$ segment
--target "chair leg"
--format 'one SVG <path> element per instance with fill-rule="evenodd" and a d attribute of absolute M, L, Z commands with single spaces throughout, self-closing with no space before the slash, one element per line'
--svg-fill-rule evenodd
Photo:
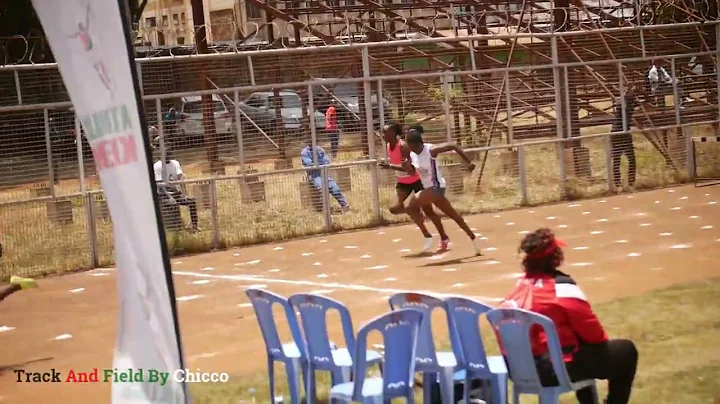
<path fill-rule="evenodd" d="M 519 392 L 515 389 L 515 386 L 513 386 L 513 404 L 520 404 L 520 396 Z"/>
<path fill-rule="evenodd" d="M 472 380 L 470 376 L 470 372 L 466 371 L 466 373 L 463 388 L 463 403 L 465 404 L 469 404 L 471 387 Z"/>
<path fill-rule="evenodd" d="M 445 368 L 440 375 L 440 383 L 442 402 L 447 403 L 455 404 L 454 391 L 454 382 L 453 378 L 454 370 L 453 368 Z"/>
<path fill-rule="evenodd" d="M 596 404 L 600 404 L 600 401 L 596 383 L 593 383 L 592 387 L 591 388 L 593 396 L 593 402 Z"/>
<path fill-rule="evenodd" d="M 507 404 L 508 400 L 508 383 L 506 374 L 494 374 L 491 383 L 491 392 L 492 402 L 495 404 Z"/>
<path fill-rule="evenodd" d="M 435 373 L 425 372 L 422 374 L 423 382 L 423 403 L 432 403 L 432 385 L 434 384 L 436 376 Z"/>
<path fill-rule="evenodd" d="M 299 359 L 293 359 L 285 363 L 289 389 L 290 391 L 291 404 L 301 404 L 301 383 L 300 381 L 301 375 L 300 375 L 302 367 Z"/>
<path fill-rule="evenodd" d="M 540 395 L 539 404 L 558 404 L 559 402 L 559 394 L 555 391 L 551 389 L 547 389 L 542 393 Z"/>
<path fill-rule="evenodd" d="M 275 393 L 274 370 L 274 361 L 270 359 L 268 359 L 268 368 L 269 384 L 270 402 L 271 404 L 275 404 Z"/>
<path fill-rule="evenodd" d="M 315 400 L 315 370 L 311 363 L 309 364 L 305 373 L 305 384 L 306 404 L 314 404 Z"/>

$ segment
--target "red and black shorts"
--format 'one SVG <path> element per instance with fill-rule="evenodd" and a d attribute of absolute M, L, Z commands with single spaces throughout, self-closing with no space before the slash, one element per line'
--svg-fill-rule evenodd
<path fill-rule="evenodd" d="M 421 179 L 416 181 L 410 184 L 402 183 L 398 182 L 396 185 L 396 189 L 398 190 L 402 190 L 408 193 L 408 194 L 413 193 L 413 192 L 417 194 L 424 189 Z"/>

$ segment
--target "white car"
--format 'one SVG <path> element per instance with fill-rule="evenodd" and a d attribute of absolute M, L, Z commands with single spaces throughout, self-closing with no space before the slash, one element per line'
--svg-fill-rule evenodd
<path fill-rule="evenodd" d="M 271 106 L 272 91 L 266 92 L 256 92 L 251 94 L 245 101 L 241 102 L 239 106 L 246 117 L 240 117 L 244 121 L 248 118 L 264 131 L 268 132 L 271 129 L 276 118 L 276 110 Z M 279 91 L 279 93 L 282 104 L 280 112 L 280 116 L 283 122 L 283 128 L 287 130 L 297 130 L 301 128 L 301 120 L 303 116 L 303 108 L 301 96 L 295 91 L 286 89 Z M 324 113 L 316 110 L 314 114 L 316 129 L 325 129 L 325 117 Z M 309 109 L 306 109 L 305 115 L 309 115 Z"/>
<path fill-rule="evenodd" d="M 178 127 L 183 134 L 193 136 L 200 136 L 204 134 L 202 118 L 202 101 L 200 96 L 190 96 L 188 97 L 182 97 L 180 106 Z M 216 133 L 221 134 L 230 132 L 233 125 L 233 117 L 219 96 L 213 94 L 212 99 Z"/>

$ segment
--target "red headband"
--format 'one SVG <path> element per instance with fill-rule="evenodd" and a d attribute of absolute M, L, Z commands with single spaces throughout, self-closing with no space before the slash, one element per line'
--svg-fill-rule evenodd
<path fill-rule="evenodd" d="M 555 252 L 558 248 L 562 247 L 566 247 L 568 245 L 564 241 L 558 238 L 553 238 L 549 246 L 544 250 L 534 253 L 525 255 L 527 258 L 534 259 L 538 259 L 545 258 L 549 256 Z"/>

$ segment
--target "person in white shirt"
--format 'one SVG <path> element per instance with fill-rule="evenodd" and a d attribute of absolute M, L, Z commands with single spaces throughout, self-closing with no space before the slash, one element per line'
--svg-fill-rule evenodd
<path fill-rule="evenodd" d="M 670 88 L 670 92 L 672 92 L 672 86 L 674 83 L 677 87 L 678 97 L 680 98 L 679 107 L 684 108 L 682 104 L 685 102 L 693 102 L 692 98 L 686 96 L 683 88 L 680 82 L 676 77 L 674 80 L 664 67 L 657 67 L 654 59 L 648 72 L 647 77 L 651 93 L 654 97 L 664 97 L 665 92 L 663 87 Z M 664 102 L 661 104 L 665 105 Z"/>
<path fill-rule="evenodd" d="M 409 130 L 406 136 L 406 143 L 411 152 L 412 173 L 418 172 L 424 189 L 412 196 L 405 210 L 417 224 L 425 220 L 421 211 L 425 206 L 434 205 L 458 224 L 458 225 L 469 237 L 477 254 L 481 255 L 477 237 L 461 216 L 454 208 L 445 196 L 446 182 L 442 176 L 435 159 L 439 154 L 451 151 L 455 152 L 466 162 L 468 171 L 474 170 L 475 165 L 461 148 L 455 144 L 435 145 L 423 142 L 421 131 L 414 128 Z M 449 250 L 449 239 L 445 239 L 441 241 L 438 253 Z"/>
<path fill-rule="evenodd" d="M 187 196 L 178 184 L 173 184 L 174 181 L 179 181 L 184 179 L 183 172 L 180 164 L 177 160 L 173 159 L 167 154 L 164 165 L 161 159 L 154 163 L 153 167 L 155 179 L 159 194 L 167 199 L 171 203 L 175 203 L 181 206 L 187 206 L 189 210 L 191 218 L 191 229 L 195 231 L 199 230 L 198 225 L 197 203 L 194 199 Z M 167 178 L 164 178 L 163 171 L 164 166 Z"/>

